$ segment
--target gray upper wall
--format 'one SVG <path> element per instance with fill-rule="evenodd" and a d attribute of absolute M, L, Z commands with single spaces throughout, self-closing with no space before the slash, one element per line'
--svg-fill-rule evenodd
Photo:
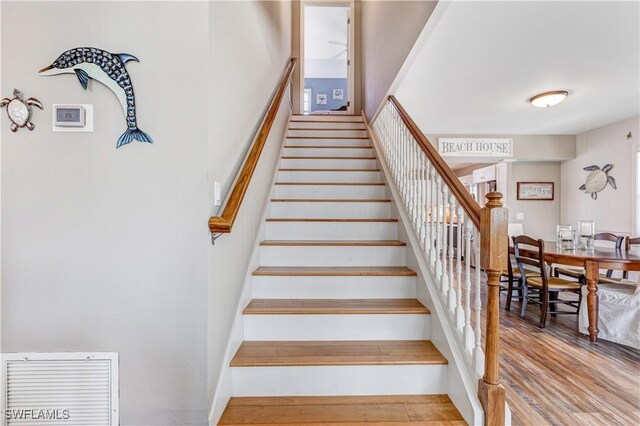
<path fill-rule="evenodd" d="M 361 56 L 362 98 L 363 108 L 367 117 L 371 119 L 386 94 L 434 9 L 438 1 L 407 1 L 363 1 L 361 8 Z"/>

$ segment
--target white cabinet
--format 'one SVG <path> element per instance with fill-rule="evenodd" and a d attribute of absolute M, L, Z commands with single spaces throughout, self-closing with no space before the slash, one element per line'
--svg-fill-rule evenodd
<path fill-rule="evenodd" d="M 495 165 L 490 166 L 479 169 L 473 171 L 473 183 L 476 184 L 496 180 L 496 169 Z"/>

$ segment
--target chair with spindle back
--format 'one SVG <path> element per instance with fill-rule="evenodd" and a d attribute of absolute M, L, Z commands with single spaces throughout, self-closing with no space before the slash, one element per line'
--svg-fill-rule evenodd
<path fill-rule="evenodd" d="M 523 301 L 523 290 L 520 272 L 514 263 L 515 261 L 513 255 L 509 253 L 507 260 L 507 265 L 506 272 L 501 273 L 500 282 L 500 291 L 506 291 L 506 297 L 505 310 L 510 311 L 510 309 L 514 290 L 518 293 L 517 298 L 519 301 Z M 508 234 L 509 240 L 508 245 L 511 246 L 511 237 L 516 236 L 523 235 L 524 233 L 523 225 L 520 223 L 508 223 Z"/>
<path fill-rule="evenodd" d="M 527 236 L 512 237 L 516 262 L 523 278 L 523 297 L 521 317 L 525 317 L 527 304 L 531 302 L 541 305 L 539 328 L 545 328 L 547 313 L 552 305 L 554 314 L 579 314 L 581 298 L 581 285 L 577 282 L 553 276 L 548 276 L 546 264 L 544 260 L 544 241 L 540 239 L 536 240 Z M 558 297 L 558 293 L 572 293 L 578 296 L 576 300 L 563 300 Z M 576 311 L 558 311 L 556 308 L 558 304 L 563 304 L 573 307 Z M 526 254 L 521 250 L 527 250 L 531 254 Z M 532 275 L 531 270 L 538 274 Z M 534 298 L 531 296 L 539 296 Z"/>
<path fill-rule="evenodd" d="M 577 279 L 581 284 L 586 285 L 586 271 L 582 268 L 576 268 L 556 267 L 554 270 L 554 276 L 558 277 L 562 275 L 572 278 Z M 613 243 L 613 247 L 617 250 L 622 250 L 623 244 L 625 239 L 623 236 L 619 236 L 612 233 L 599 233 L 594 235 L 594 241 L 605 241 Z M 611 278 L 614 270 L 608 270 L 605 275 L 601 275 L 601 279 Z"/>

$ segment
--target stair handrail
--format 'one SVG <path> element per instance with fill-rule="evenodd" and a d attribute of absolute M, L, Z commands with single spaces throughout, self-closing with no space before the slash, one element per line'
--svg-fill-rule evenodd
<path fill-rule="evenodd" d="M 273 96 L 264 119 L 249 148 L 242 164 L 236 174 L 234 181 L 223 202 L 218 215 L 210 217 L 208 224 L 212 237 L 212 241 L 222 234 L 231 232 L 246 193 L 273 125 L 288 85 L 297 62 L 297 58 L 290 58 L 276 91 Z"/>
<path fill-rule="evenodd" d="M 499 280 L 508 259 L 507 235 L 508 211 L 502 204 L 502 194 L 493 192 L 486 195 L 488 201 L 481 207 L 467 190 L 397 99 L 392 94 L 384 101 L 379 113 L 371 124 L 372 132 L 389 176 L 396 189 L 414 232 L 414 237 L 423 252 L 425 262 L 430 269 L 435 288 L 446 311 L 445 317 L 455 332 L 455 340 L 464 354 L 468 370 L 478 377 L 477 387 L 478 397 L 483 408 L 485 425 L 505 425 L 505 391 L 499 380 Z M 486 273 L 487 294 L 485 340 L 483 349 L 481 335 L 481 269 Z M 471 280 L 476 284 L 471 316 Z M 474 272 L 471 264 L 475 258 Z"/>

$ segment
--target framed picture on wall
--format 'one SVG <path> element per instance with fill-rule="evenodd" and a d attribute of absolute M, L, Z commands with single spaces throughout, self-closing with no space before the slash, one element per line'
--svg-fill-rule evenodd
<path fill-rule="evenodd" d="M 327 101 L 328 99 L 327 94 L 317 94 L 316 97 L 316 104 L 319 105 L 327 105 Z"/>
<path fill-rule="evenodd" d="M 342 89 L 333 89 L 333 100 L 343 100 L 344 98 L 344 90 Z"/>
<path fill-rule="evenodd" d="M 549 201 L 554 200 L 554 182 L 517 182 L 517 200 L 544 200 Z"/>

